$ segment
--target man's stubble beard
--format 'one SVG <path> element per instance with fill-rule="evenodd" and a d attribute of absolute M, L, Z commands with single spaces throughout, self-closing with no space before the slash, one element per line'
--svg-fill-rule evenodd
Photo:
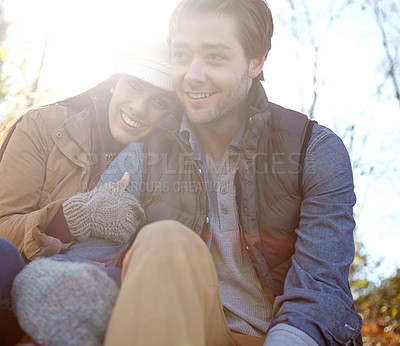
<path fill-rule="evenodd" d="M 198 125 L 212 125 L 216 123 L 224 120 L 233 115 L 237 112 L 241 112 L 245 108 L 244 106 L 246 102 L 249 90 L 247 85 L 248 79 L 248 73 L 249 73 L 248 69 L 242 75 L 240 81 L 235 89 L 232 89 L 226 99 L 222 100 L 213 107 L 211 109 L 207 117 L 204 117 L 204 121 L 197 119 L 197 121 L 193 121 L 193 117 L 191 116 L 190 112 L 187 112 L 188 117 L 193 124 Z M 238 98 L 241 101 L 237 102 Z M 241 113 L 240 116 L 244 116 Z"/>

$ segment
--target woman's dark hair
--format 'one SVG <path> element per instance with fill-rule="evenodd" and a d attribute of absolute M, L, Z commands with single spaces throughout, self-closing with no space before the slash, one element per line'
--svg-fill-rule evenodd
<path fill-rule="evenodd" d="M 102 97 L 105 103 L 109 105 L 111 98 L 112 94 L 110 90 L 115 87 L 116 84 L 121 75 L 119 74 L 115 74 L 110 77 L 94 87 L 82 93 L 60 101 L 55 102 L 55 104 L 72 107 L 84 107 L 88 105 L 89 95 L 94 94 L 99 97 Z"/>
<path fill-rule="evenodd" d="M 110 77 L 94 87 L 82 93 L 66 99 L 52 103 L 54 104 L 61 105 L 78 109 L 86 107 L 90 104 L 90 94 L 94 94 L 99 97 L 102 97 L 105 103 L 105 104 L 109 104 L 111 99 L 112 94 L 110 90 L 115 87 L 116 84 L 121 75 L 119 74 L 115 74 Z M 7 129 L 0 139 L 0 161 L 1 161 L 7 146 L 14 131 L 19 122 L 21 121 L 24 115 L 22 115 L 13 122 L 11 126 Z"/>

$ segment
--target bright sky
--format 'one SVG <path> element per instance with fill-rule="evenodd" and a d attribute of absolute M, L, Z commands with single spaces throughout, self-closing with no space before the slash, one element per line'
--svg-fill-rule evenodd
<path fill-rule="evenodd" d="M 113 61 L 116 56 L 129 48 L 133 40 L 140 40 L 144 37 L 165 35 L 170 13 L 178 2 L 174 0 L 132 1 L 118 0 L 111 1 L 97 0 L 38 0 L 34 1 L 24 0 L 5 0 L 7 18 L 15 20 L 14 25 L 8 30 L 13 33 L 10 37 L 12 45 L 18 50 L 26 54 L 30 54 L 29 59 L 40 60 L 46 39 L 49 41 L 41 83 L 41 88 L 50 88 L 57 97 L 70 96 L 80 91 L 86 90 L 110 75 L 113 71 Z"/>
<path fill-rule="evenodd" d="M 369 253 L 376 259 L 384 258 L 383 270 L 387 275 L 400 265 L 400 255 L 398 249 L 400 242 L 400 195 L 399 178 L 393 174 L 388 178 L 383 175 L 387 169 L 397 168 L 398 176 L 400 169 L 400 145 L 398 139 L 400 128 L 400 115 L 398 104 L 383 97 L 379 102 L 373 97 L 380 73 L 380 42 L 372 27 L 372 19 L 360 11 L 346 11 L 342 19 L 330 30 L 326 30 L 326 25 L 321 20 L 315 37 L 320 43 L 320 69 L 322 78 L 318 84 L 319 97 L 316 118 L 320 123 L 331 128 L 341 135 L 349 124 L 355 122 L 359 139 L 368 132 L 368 137 L 362 156 L 363 161 L 374 164 L 378 172 L 372 179 L 358 173 L 355 177 L 356 191 L 359 201 L 355 211 L 359 214 L 358 223 L 359 232 Z M 27 58 L 30 65 L 36 67 L 41 58 L 45 40 L 49 43 L 40 85 L 41 90 L 49 89 L 53 92 L 54 100 L 74 95 L 91 87 L 111 74 L 113 69 L 113 58 L 128 48 L 133 40 L 145 37 L 165 35 L 169 17 L 178 0 L 129 1 L 123 0 L 106 1 L 102 0 L 4 0 L 8 20 L 14 20 L 8 34 L 14 60 Z M 289 25 L 283 26 L 281 21 L 277 19 L 288 12 L 287 1 L 270 0 L 269 4 L 275 18 L 275 31 L 272 49 L 265 68 L 265 87 L 270 100 L 288 108 L 299 110 L 310 103 L 312 93 L 313 51 L 305 48 L 291 37 Z M 322 3 L 311 2 L 322 11 Z M 362 152 L 359 144 L 353 151 Z"/>

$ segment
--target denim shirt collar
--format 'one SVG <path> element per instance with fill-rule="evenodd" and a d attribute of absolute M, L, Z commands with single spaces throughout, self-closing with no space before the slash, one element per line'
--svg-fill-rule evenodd
<path fill-rule="evenodd" d="M 202 152 L 201 146 L 197 136 L 196 132 L 193 128 L 188 119 L 186 113 L 185 113 L 182 118 L 179 134 L 181 141 L 189 147 L 190 157 L 192 160 L 204 162 Z"/>
<path fill-rule="evenodd" d="M 205 159 L 204 154 L 197 136 L 196 132 L 187 117 L 186 112 L 182 118 L 179 134 L 181 141 L 189 147 L 190 156 L 192 160 L 199 161 L 204 163 Z M 227 146 L 226 151 L 228 155 L 232 155 L 239 154 L 241 149 L 241 144 L 242 140 L 245 130 L 246 126 L 246 122 L 244 121 L 232 140 L 231 143 Z"/>

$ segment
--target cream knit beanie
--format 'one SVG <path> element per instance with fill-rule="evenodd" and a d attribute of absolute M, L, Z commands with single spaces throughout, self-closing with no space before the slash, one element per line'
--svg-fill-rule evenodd
<path fill-rule="evenodd" d="M 143 42 L 137 43 L 130 52 L 126 53 L 118 58 L 115 63 L 115 72 L 133 76 L 159 88 L 169 91 L 173 91 L 170 69 L 170 54 L 168 45 L 166 40 L 156 39 Z"/>

